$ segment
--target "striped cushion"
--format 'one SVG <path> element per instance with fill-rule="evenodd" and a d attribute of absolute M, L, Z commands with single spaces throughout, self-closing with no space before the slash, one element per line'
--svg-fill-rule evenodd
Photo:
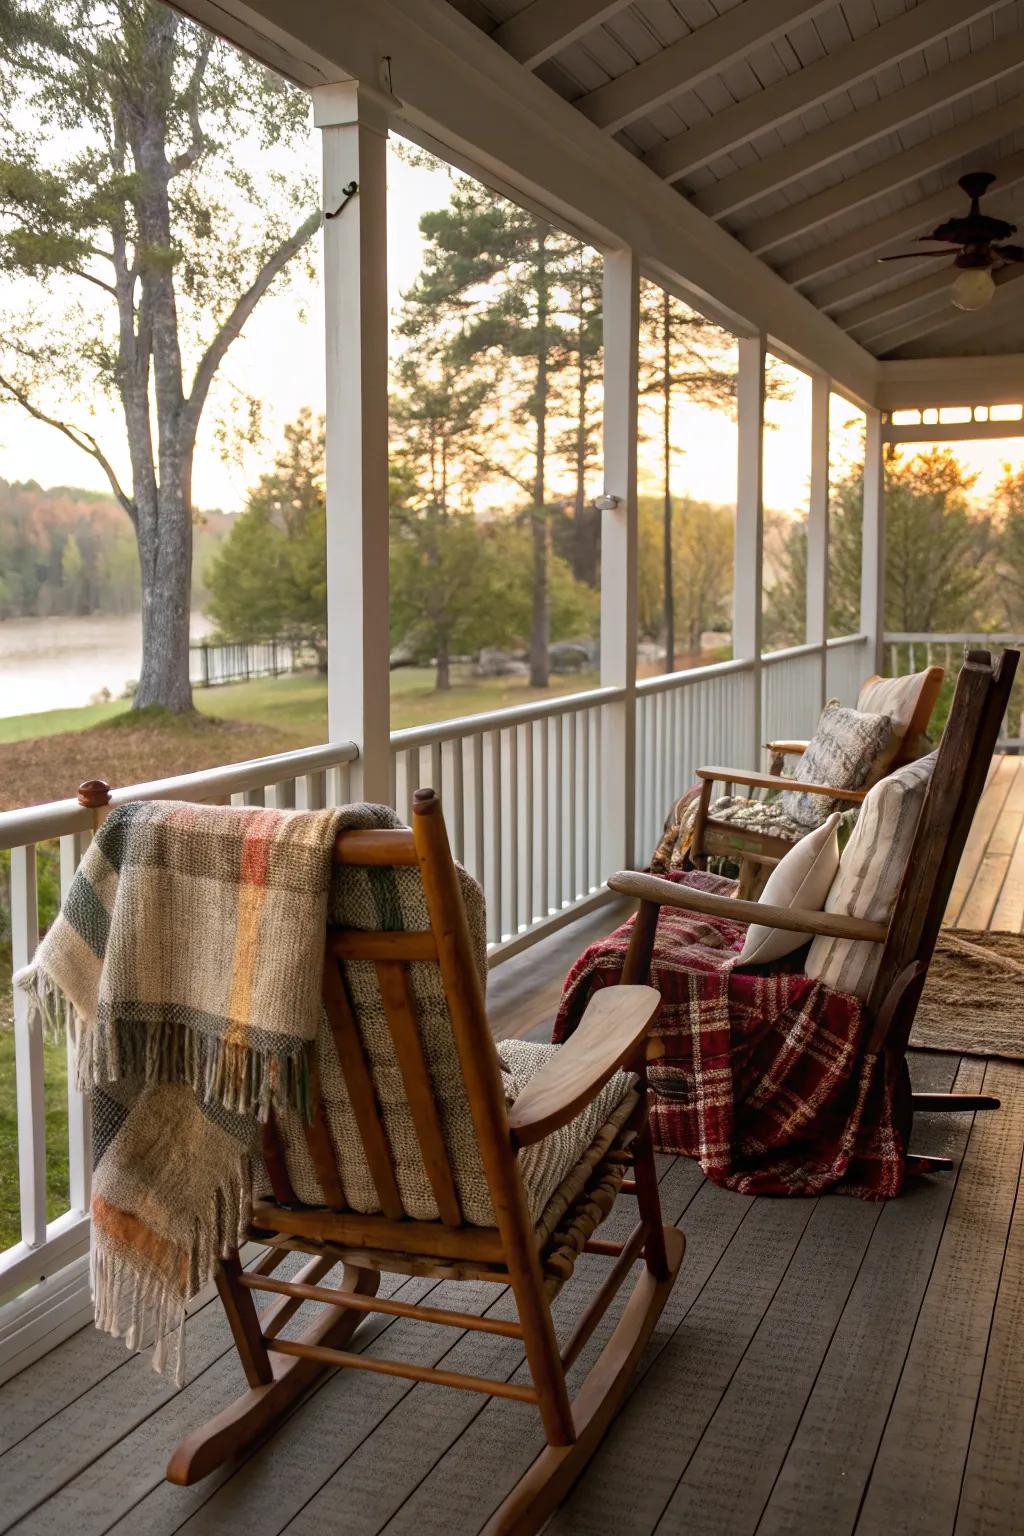
<path fill-rule="evenodd" d="M 937 754 L 933 752 L 881 780 L 866 796 L 825 905 L 825 910 L 884 924 L 890 920 L 910 855 Z M 866 999 L 879 968 L 882 946 L 872 942 L 818 937 L 812 942 L 805 966 L 805 973 L 824 982 L 829 988 Z"/>
<path fill-rule="evenodd" d="M 794 776 L 797 781 L 844 789 L 860 789 L 865 783 L 876 760 L 889 749 L 893 736 L 892 722 L 887 715 L 865 713 L 830 702 L 823 711 L 816 731 L 799 761 Z M 821 825 L 833 811 L 841 808 L 840 804 L 823 795 L 787 790 L 779 795 L 778 804 L 788 818 L 808 830 Z"/>

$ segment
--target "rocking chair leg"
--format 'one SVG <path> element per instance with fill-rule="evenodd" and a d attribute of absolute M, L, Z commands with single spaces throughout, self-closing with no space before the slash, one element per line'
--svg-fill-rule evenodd
<path fill-rule="evenodd" d="M 651 1132 L 649 1121 L 645 1118 L 643 1127 L 635 1143 L 634 1179 L 640 1215 L 646 1229 L 643 1256 L 648 1269 L 658 1280 L 664 1279 L 669 1271 L 669 1261 L 666 1253 Z"/>
<path fill-rule="evenodd" d="M 918 1171 L 928 1173 L 944 1173 L 954 1171 L 956 1165 L 953 1159 L 947 1157 L 922 1155 L 911 1152 L 907 1155 L 917 1163 L 926 1165 Z"/>
<path fill-rule="evenodd" d="M 666 1255 L 666 1275 L 659 1279 L 648 1269 L 642 1270 L 618 1323 L 598 1359 L 592 1367 L 572 1405 L 577 1435 L 572 1445 L 548 1445 L 492 1517 L 480 1536 L 534 1536 L 570 1491 L 596 1449 L 622 1401 L 634 1371 L 670 1293 L 683 1258 L 684 1238 L 680 1230 L 668 1226 L 661 1231 Z"/>
<path fill-rule="evenodd" d="M 236 1284 L 230 1259 L 218 1276 L 218 1284 L 248 1380 L 251 1360 L 258 1370 L 261 1356 L 270 1364 L 270 1377 L 252 1384 L 249 1391 L 181 1443 L 171 1457 L 166 1470 L 167 1481 L 183 1486 L 194 1484 L 252 1444 L 279 1421 L 287 1409 L 328 1366 L 319 1361 L 275 1354 L 270 1360 L 250 1291 Z M 302 1342 L 341 1349 L 367 1314 L 353 1309 L 327 1308 L 302 1337 Z M 381 1278 L 376 1271 L 343 1267 L 342 1289 L 366 1295 L 375 1295 Z M 256 1340 L 252 1337 L 242 1298 L 247 1301 L 256 1325 Z"/>

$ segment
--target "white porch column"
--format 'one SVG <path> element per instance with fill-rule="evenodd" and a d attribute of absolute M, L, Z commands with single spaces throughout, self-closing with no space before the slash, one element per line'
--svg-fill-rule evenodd
<path fill-rule="evenodd" d="M 828 661 L 827 644 L 829 632 L 829 417 L 831 382 L 829 376 L 814 374 L 812 378 L 810 491 L 806 559 L 806 643 L 821 646 L 821 707 L 828 697 L 827 666 Z"/>
<path fill-rule="evenodd" d="M 313 88 L 314 122 L 322 131 L 324 209 L 329 213 L 340 206 L 347 185 L 355 180 L 358 189 L 340 215 L 324 222 L 324 279 L 326 314 L 326 499 L 328 619 L 328 734 L 331 741 L 354 739 L 362 754 L 357 769 L 363 798 L 390 802 L 389 614 L 388 597 L 388 341 L 386 179 L 387 118 L 381 105 L 353 81 Z"/>
<path fill-rule="evenodd" d="M 733 658 L 753 660 L 753 703 L 747 754 L 750 767 L 760 767 L 762 695 L 761 676 L 763 577 L 763 466 L 765 339 L 764 334 L 740 338 L 737 389 L 738 456 L 733 609 Z"/>
<path fill-rule="evenodd" d="M 884 455 L 881 412 L 870 408 L 867 413 L 864 474 L 861 573 L 861 630 L 868 636 L 867 665 L 877 672 L 883 672 L 884 630 L 885 537 Z"/>
<path fill-rule="evenodd" d="M 605 256 L 603 294 L 604 352 L 604 400 L 603 437 L 605 493 L 617 502 L 602 512 L 601 539 L 601 685 L 624 688 L 625 699 L 602 710 L 602 756 L 605 782 L 602 808 L 603 875 L 633 865 L 635 836 L 637 561 L 637 384 L 639 313 L 639 267 L 635 252 L 621 251 Z"/>

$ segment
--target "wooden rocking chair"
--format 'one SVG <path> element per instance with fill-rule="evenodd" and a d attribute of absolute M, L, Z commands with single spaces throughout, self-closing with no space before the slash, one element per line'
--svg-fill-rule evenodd
<path fill-rule="evenodd" d="M 252 1270 L 243 1270 L 236 1256 L 221 1262 L 217 1283 L 250 1390 L 176 1449 L 166 1471 L 171 1483 L 192 1484 L 274 1426 L 315 1377 L 334 1366 L 368 1370 L 537 1404 L 548 1445 L 485 1527 L 491 1533 L 533 1533 L 564 1497 L 599 1442 L 621 1400 L 678 1273 L 685 1245 L 681 1232 L 662 1223 L 647 1112 L 643 1039 L 659 1008 L 658 994 L 648 986 L 616 986 L 596 997 L 574 1038 L 550 1057 L 508 1108 L 441 808 L 432 789 L 415 794 L 412 830 L 349 830 L 339 836 L 334 857 L 342 865 L 419 867 L 431 922 L 427 931 L 328 930 L 322 990 L 338 1061 L 379 1203 L 379 1215 L 348 1209 L 319 1083 L 313 1083 L 313 1115 L 305 1134 L 326 1205 L 300 1204 L 290 1183 L 282 1137 L 272 1119 L 264 1131 L 264 1159 L 275 1196 L 255 1204 L 250 1235 L 272 1251 Z M 457 1057 L 494 1217 L 492 1227 L 466 1223 L 423 1049 L 409 963 L 438 965 Z M 521 1339 L 533 1384 L 484 1379 L 344 1350 L 359 1323 L 373 1311 Z M 345 966 L 354 961 L 373 963 L 423 1163 L 441 1217 L 426 1222 L 407 1216 L 366 1050 L 351 1004 Z M 612 1135 L 594 1140 L 562 1188 L 568 1203 L 549 1236 L 530 1214 L 518 1154 L 571 1123 L 624 1065 L 639 1077 L 622 1101 Z M 519 1314 L 513 1322 L 376 1298 L 381 1270 L 491 1281 L 511 1287 Z M 560 1349 L 551 1318 L 550 1302 L 583 1250 L 611 1259 L 610 1271 L 565 1347 Z M 565 1377 L 638 1258 L 644 1263 L 620 1318 L 573 1402 L 569 1400 Z M 620 1190 L 638 1198 L 639 1224 L 622 1245 L 591 1239 Z M 300 1340 L 284 1339 L 280 1329 L 306 1300 L 328 1304 Z M 314 1256 L 293 1280 L 272 1278 L 271 1270 L 293 1248 Z M 260 1316 L 253 1303 L 256 1290 L 280 1298 Z M 340 1288 L 320 1283 L 337 1262 L 345 1264 Z"/>
<path fill-rule="evenodd" d="M 740 864 L 739 887 L 741 896 L 756 896 L 773 868 L 793 845 L 791 840 L 767 830 L 738 825 L 735 821 L 713 816 L 712 794 L 715 783 L 725 784 L 731 794 L 733 784 L 749 790 L 783 791 L 798 788 L 802 792 L 826 797 L 844 809 L 862 803 L 867 789 L 837 789 L 824 785 L 802 782 L 797 786 L 784 772 L 786 757 L 803 755 L 809 743 L 805 740 L 788 739 L 766 742 L 765 747 L 769 757 L 768 773 L 711 766 L 697 769 L 702 791 L 694 821 L 689 857 L 694 867 L 705 867 L 709 858 L 727 858 Z M 945 675 L 943 667 L 929 666 L 919 676 L 919 687 L 914 705 L 887 772 L 895 771 L 916 756 L 935 708 Z M 876 675 L 865 680 L 861 693 L 883 680 Z"/>
<path fill-rule="evenodd" d="M 612 889 L 641 900 L 622 976 L 623 982 L 636 983 L 648 980 L 659 914 L 663 905 L 803 933 L 868 941 L 882 945 L 881 962 L 865 1006 L 872 1024 L 866 1049 L 903 1059 L 957 868 L 985 784 L 1020 655 L 1009 649 L 993 664 L 988 651 L 970 651 L 962 668 L 908 862 L 889 924 L 878 924 L 843 915 L 784 908 L 692 890 L 655 875 L 621 872 L 607 882 Z M 999 1100 L 988 1096 L 946 1093 L 914 1093 L 911 1100 L 914 1111 L 986 1110 L 999 1108 Z M 948 1158 L 922 1158 L 933 1170 L 950 1171 L 954 1165 Z"/>

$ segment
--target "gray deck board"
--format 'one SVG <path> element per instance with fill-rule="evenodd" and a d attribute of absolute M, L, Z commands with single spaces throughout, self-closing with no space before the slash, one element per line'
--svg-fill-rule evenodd
<path fill-rule="evenodd" d="M 685 1159 L 659 1159 L 663 1208 L 687 1234 L 687 1259 L 620 1414 L 578 1488 L 548 1527 L 553 1536 L 648 1536 L 953 1536 L 1019 1536 L 1024 1527 L 1024 1193 L 1021 1183 L 1024 1066 L 918 1052 L 911 1066 L 918 1087 L 992 1088 L 1005 1099 L 1002 1112 L 984 1116 L 922 1116 L 915 1127 L 914 1149 L 954 1156 L 958 1172 L 914 1181 L 900 1200 L 881 1206 L 833 1196 L 806 1202 L 746 1198 L 715 1188 Z M 163 1466 L 176 1441 L 233 1397 L 242 1385 L 225 1324 L 214 1302 L 188 1324 L 188 1385 L 177 1393 L 116 1343 L 84 1329 L 0 1391 L 0 1528 L 24 1536 L 349 1536 L 436 1536 L 477 1531 L 542 1443 L 530 1407 L 362 1373 L 339 1373 L 316 1385 L 276 1434 L 246 1459 L 187 1491 L 163 1482 Z M 378 1317 L 359 1331 L 353 1347 L 433 1364 L 522 1379 L 522 1351 L 514 1341 Z M 511 968 L 501 990 L 498 1029 L 542 1029 L 557 1000 L 551 978 L 564 964 L 549 957 L 544 966 Z M 495 1286 L 389 1278 L 387 1289 L 406 1298 L 511 1316 L 509 1295 Z M 602 1261 L 586 1257 L 556 1303 L 556 1324 L 563 1335 L 603 1271 Z M 590 1342 L 573 1375 L 582 1376 L 615 1316 Z M 630 1226 L 635 1210 L 623 1199 L 608 1230 Z M 580 945 L 571 930 L 560 938 L 569 961 Z"/>

